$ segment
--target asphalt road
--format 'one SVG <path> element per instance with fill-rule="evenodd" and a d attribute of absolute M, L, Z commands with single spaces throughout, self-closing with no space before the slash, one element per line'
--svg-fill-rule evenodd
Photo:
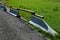
<path fill-rule="evenodd" d="M 0 40 L 45 40 L 44 36 L 43 38 L 42 36 L 43 35 L 41 35 L 37 32 L 34 30 L 28 25 L 23 21 L 13 16 L 8 14 L 8 13 L 5 12 L 0 10 Z"/>

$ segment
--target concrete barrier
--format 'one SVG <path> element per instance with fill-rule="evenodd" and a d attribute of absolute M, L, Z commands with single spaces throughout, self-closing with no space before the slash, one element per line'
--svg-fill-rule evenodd
<path fill-rule="evenodd" d="M 52 35 L 56 35 L 58 33 L 52 29 L 44 20 L 35 16 L 32 16 L 30 21 L 28 22 L 31 24 L 36 26 L 40 28 L 44 31 L 51 33 Z"/>
<path fill-rule="evenodd" d="M 12 8 L 7 8 L 7 12 L 12 15 L 17 17 L 19 13 L 18 11 Z"/>
<path fill-rule="evenodd" d="M 6 11 L 6 7 L 4 5 L 0 4 L 0 10 Z"/>

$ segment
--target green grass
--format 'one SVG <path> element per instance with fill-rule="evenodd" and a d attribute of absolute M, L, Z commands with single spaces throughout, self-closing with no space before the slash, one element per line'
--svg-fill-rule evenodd
<path fill-rule="evenodd" d="M 31 14 L 32 13 L 21 11 L 20 9 L 20 13 L 21 17 L 22 17 L 28 21 L 30 20 Z"/>
<path fill-rule="evenodd" d="M 60 1 L 58 0 L 7 0 L 6 2 L 3 0 L 4 4 L 14 6 L 12 7 L 19 8 L 19 7 L 22 8 L 20 7 L 32 10 L 34 10 L 37 14 L 42 15 L 45 17 L 44 19 L 50 26 L 51 27 L 54 29 L 60 34 Z M 24 17 L 24 18 L 29 20 L 30 16 L 30 13 L 26 12 L 23 12 L 19 11 L 21 12 L 20 15 Z"/>

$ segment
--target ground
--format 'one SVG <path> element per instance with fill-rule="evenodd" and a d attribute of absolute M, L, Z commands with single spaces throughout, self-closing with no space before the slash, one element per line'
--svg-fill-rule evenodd
<path fill-rule="evenodd" d="M 13 16 L 5 12 L 0 10 L 0 40 L 45 40 L 45 38 L 40 34 L 30 27 L 29 25 L 25 23 L 26 22 Z"/>

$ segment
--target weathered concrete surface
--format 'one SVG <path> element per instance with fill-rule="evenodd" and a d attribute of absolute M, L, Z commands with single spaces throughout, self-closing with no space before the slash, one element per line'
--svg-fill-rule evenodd
<path fill-rule="evenodd" d="M 9 13 L 6 13 L 0 10 L 0 40 L 45 40 L 40 34 L 39 35 L 37 31 L 36 33 L 36 31 L 31 29 L 30 26 L 29 26 L 26 24 L 24 24 L 26 23 L 13 16 L 8 14 Z"/>

